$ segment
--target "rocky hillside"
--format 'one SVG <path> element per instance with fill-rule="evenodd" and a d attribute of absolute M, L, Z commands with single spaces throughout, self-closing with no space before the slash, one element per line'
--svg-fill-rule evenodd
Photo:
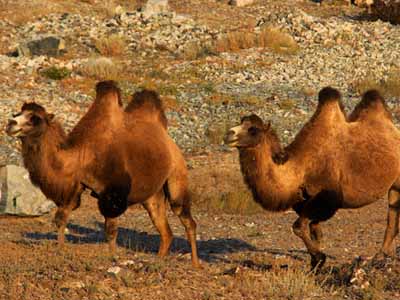
<path fill-rule="evenodd" d="M 313 111 L 317 92 L 326 85 L 337 87 L 343 94 L 348 111 L 360 100 L 360 93 L 371 87 L 380 88 L 385 94 L 390 108 L 396 117 L 399 113 L 397 98 L 400 94 L 400 27 L 385 22 L 370 20 L 363 9 L 347 6 L 344 1 L 324 1 L 322 6 L 307 0 L 274 1 L 260 0 L 242 7 L 229 6 L 228 1 L 202 0 L 169 1 L 168 5 L 156 7 L 145 6 L 143 1 L 53 1 L 1 0 L 0 7 L 3 15 L 0 19 L 1 52 L 0 59 L 0 107 L 2 124 L 25 101 L 35 100 L 46 106 L 70 129 L 82 115 L 92 100 L 94 83 L 99 80 L 110 78 L 118 81 L 123 90 L 125 102 L 135 90 L 145 87 L 156 89 L 163 97 L 167 107 L 171 134 L 186 153 L 199 153 L 222 150 L 221 136 L 226 127 L 238 120 L 241 115 L 252 112 L 272 121 L 287 144 Z M 19 162 L 19 156 L 15 150 L 14 140 L 1 135 L 0 155 L 2 162 Z"/>

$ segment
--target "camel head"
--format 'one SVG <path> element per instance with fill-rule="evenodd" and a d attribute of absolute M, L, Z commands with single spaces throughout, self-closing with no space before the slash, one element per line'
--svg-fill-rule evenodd
<path fill-rule="evenodd" d="M 24 103 L 19 113 L 13 115 L 13 118 L 9 120 L 6 129 L 6 133 L 10 136 L 19 137 L 36 136 L 40 136 L 46 129 L 50 122 L 54 117 L 54 115 L 47 113 L 43 107 L 38 104 L 34 103 Z"/>
<path fill-rule="evenodd" d="M 261 118 L 254 114 L 243 117 L 241 120 L 241 124 L 238 126 L 230 128 L 226 134 L 224 140 L 225 144 L 231 147 L 244 148 L 249 148 L 257 146 L 261 141 L 264 136 L 270 131 L 270 123 L 264 124 Z"/>

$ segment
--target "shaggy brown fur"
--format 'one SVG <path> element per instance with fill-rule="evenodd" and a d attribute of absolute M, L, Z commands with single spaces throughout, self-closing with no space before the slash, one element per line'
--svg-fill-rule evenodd
<path fill-rule="evenodd" d="M 190 196 L 188 192 L 187 171 L 185 161 L 179 149 L 168 135 L 165 122 L 160 121 L 159 116 L 164 114 L 160 105 L 156 110 L 148 110 L 147 104 L 153 101 L 144 99 L 141 105 L 130 105 L 129 112 L 125 112 L 121 106 L 119 89 L 111 82 L 97 84 L 97 97 L 86 115 L 81 119 L 67 138 L 59 124 L 51 120 L 51 116 L 45 112 L 44 108 L 36 104 L 25 104 L 22 110 L 8 125 L 7 134 L 22 137 L 24 161 L 33 179 L 48 197 L 54 200 L 59 207 L 56 216 L 56 221 L 59 228 L 59 241 L 61 245 L 64 241 L 64 232 L 68 216 L 71 210 L 79 206 L 80 195 L 84 188 L 89 188 L 98 199 L 100 211 L 105 217 L 105 230 L 111 249 L 115 252 L 117 232 L 116 218 L 125 211 L 128 206 L 135 203 L 142 203 L 161 235 L 160 256 L 167 255 L 172 239 L 172 235 L 166 216 L 166 196 L 174 212 L 178 215 L 186 230 L 192 249 L 192 261 L 194 266 L 199 266 L 196 245 L 196 225 L 190 213 Z"/>
<path fill-rule="evenodd" d="M 385 254 L 392 250 L 393 239 L 397 235 L 400 206 L 400 134 L 389 118 L 375 118 L 375 114 L 383 113 L 380 109 L 372 110 L 370 105 L 360 105 L 357 114 L 364 117 L 358 121 L 347 122 L 340 105 L 337 91 L 329 91 L 330 88 L 321 90 L 319 105 L 314 115 L 295 138 L 294 142 L 287 147 L 288 159 L 284 164 L 278 165 L 272 158 L 280 148 L 279 141 L 269 124 L 265 125 L 258 116 L 243 118 L 241 125 L 230 129 L 225 139 L 228 145 L 239 148 L 241 168 L 245 181 L 253 193 L 255 200 L 268 210 L 277 211 L 293 208 L 300 216 L 293 226 L 294 232 L 303 240 L 311 256 L 312 267 L 323 264 L 326 256 L 319 250 L 322 233 L 318 223 L 332 217 L 339 208 L 358 208 L 369 204 L 380 199 L 389 191 L 389 209 L 388 224 L 382 249 Z M 361 102 L 370 99 L 374 92 L 368 92 Z"/>

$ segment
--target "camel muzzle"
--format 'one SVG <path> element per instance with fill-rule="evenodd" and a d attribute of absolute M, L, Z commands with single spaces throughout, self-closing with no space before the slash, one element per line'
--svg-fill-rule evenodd
<path fill-rule="evenodd" d="M 229 130 L 224 137 L 224 144 L 231 147 L 235 147 L 237 145 L 238 139 L 237 139 L 235 131 L 231 130 Z"/>
<path fill-rule="evenodd" d="M 17 124 L 18 123 L 14 120 L 9 120 L 9 121 L 6 127 L 6 134 L 10 136 L 18 136 L 18 135 L 21 130 L 21 128 L 16 128 Z"/>

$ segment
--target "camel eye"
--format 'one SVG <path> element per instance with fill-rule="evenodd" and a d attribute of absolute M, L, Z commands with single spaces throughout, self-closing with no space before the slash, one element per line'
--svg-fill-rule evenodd
<path fill-rule="evenodd" d="M 29 121 L 33 126 L 37 126 L 38 125 L 42 122 L 42 118 L 36 115 L 33 115 L 30 117 L 30 121 Z"/>
<path fill-rule="evenodd" d="M 248 133 L 253 136 L 255 136 L 259 131 L 260 130 L 256 127 L 253 126 L 248 129 Z"/>

